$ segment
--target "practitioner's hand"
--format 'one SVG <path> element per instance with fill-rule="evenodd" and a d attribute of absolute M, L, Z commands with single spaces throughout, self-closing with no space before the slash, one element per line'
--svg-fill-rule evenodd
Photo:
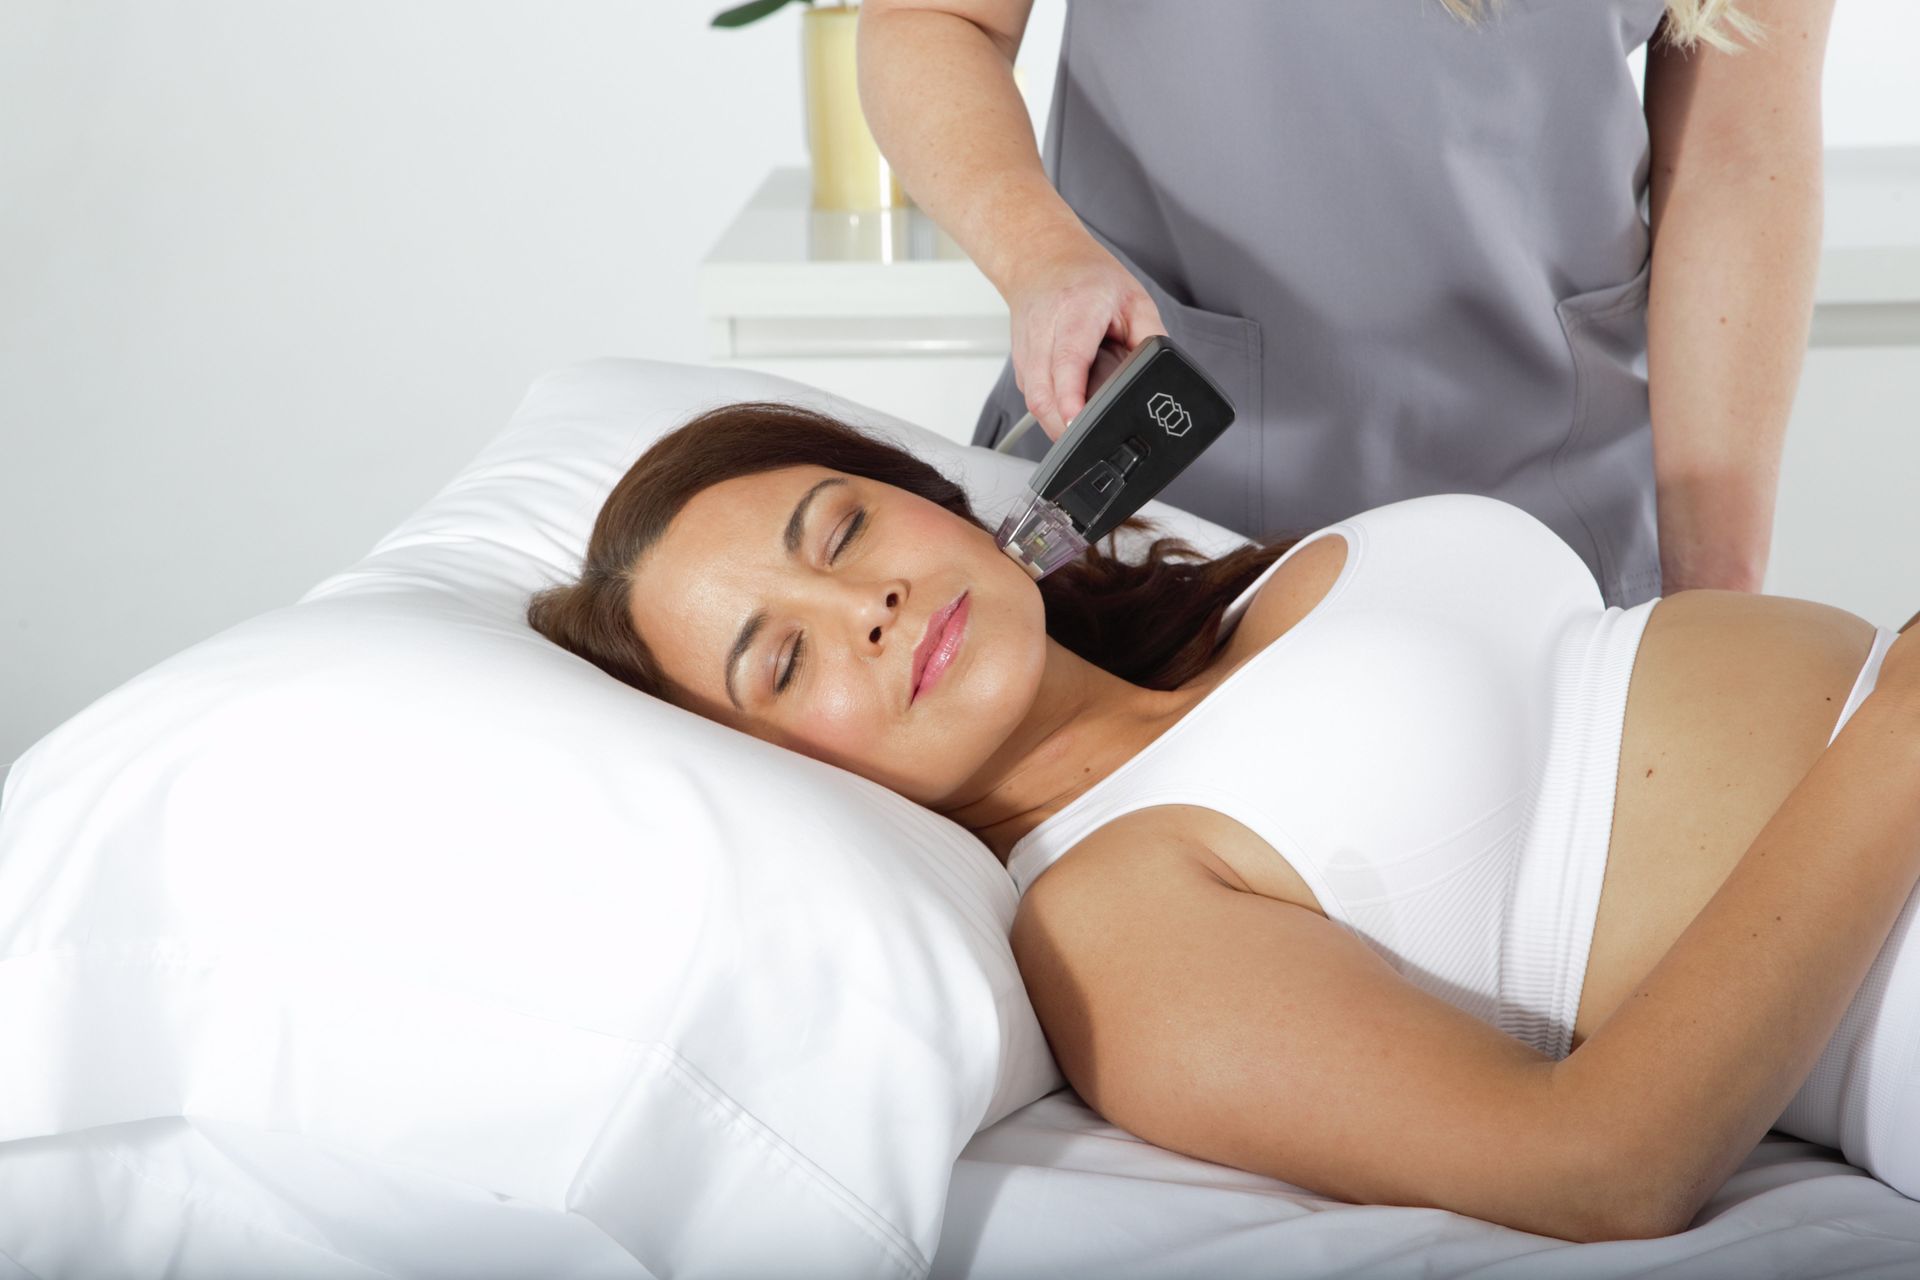
<path fill-rule="evenodd" d="M 1167 335 L 1155 304 L 1137 280 L 1099 243 L 1084 232 L 1036 250 L 1008 292 L 1015 380 L 1037 422 L 1051 440 L 1057 441 L 1092 393 L 1128 353 L 1154 334 Z"/>

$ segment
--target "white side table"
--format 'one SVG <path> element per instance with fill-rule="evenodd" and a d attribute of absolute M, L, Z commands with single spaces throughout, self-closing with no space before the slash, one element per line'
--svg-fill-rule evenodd
<path fill-rule="evenodd" d="M 715 364 L 764 370 L 816 385 L 890 413 L 964 444 L 1009 352 L 1009 312 L 998 292 L 956 243 L 918 207 L 880 212 L 832 213 L 811 210 L 808 171 L 802 166 L 774 169 L 700 264 L 699 286 L 709 339 L 709 357 Z"/>

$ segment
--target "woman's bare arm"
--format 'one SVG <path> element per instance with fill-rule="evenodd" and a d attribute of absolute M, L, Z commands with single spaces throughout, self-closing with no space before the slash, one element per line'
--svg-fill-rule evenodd
<path fill-rule="evenodd" d="M 1636 1197 L 1646 1206 L 1646 1235 L 1681 1231 L 1753 1150 L 1808 1077 L 1920 877 L 1920 695 L 1881 681 L 1785 800 L 1716 892 L 1639 987 L 1574 1053 L 1556 1065 L 1554 1087 L 1587 1124 L 1607 1124 L 1638 1158 L 1627 1163 L 1646 1178 Z"/>
<path fill-rule="evenodd" d="M 1078 246 L 1090 238 L 1045 175 L 1027 108 L 1012 77 L 1013 65 L 1032 0 L 866 0 L 859 21 L 857 61 L 861 106 L 879 147 L 917 205 L 947 231 L 1004 295 L 1010 292 L 1016 267 L 1046 253 L 1043 246 L 1059 240 Z"/>
<path fill-rule="evenodd" d="M 1032 0 L 865 0 L 859 21 L 858 68 L 862 107 L 878 144 L 913 199 L 953 237 L 1008 302 L 1014 383 L 1049 439 L 1058 440 L 1087 400 L 1100 350 L 1106 339 L 1130 349 L 1167 329 L 1147 289 L 1086 229 L 1046 176 L 1026 108 L 1013 79 L 1013 64 L 1029 15 Z"/>

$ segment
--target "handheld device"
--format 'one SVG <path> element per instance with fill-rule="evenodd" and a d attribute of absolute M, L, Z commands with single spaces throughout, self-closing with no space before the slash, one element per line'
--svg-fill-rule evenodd
<path fill-rule="evenodd" d="M 1075 558 L 1164 489 L 1235 420 L 1235 409 L 1219 387 L 1166 336 L 1155 334 L 1139 345 L 1107 376 L 1040 462 L 1029 480 L 1029 499 L 1005 516 L 997 535 L 1000 547 L 1038 581 Z M 1028 413 L 995 448 L 1005 452 L 1036 420 Z"/>

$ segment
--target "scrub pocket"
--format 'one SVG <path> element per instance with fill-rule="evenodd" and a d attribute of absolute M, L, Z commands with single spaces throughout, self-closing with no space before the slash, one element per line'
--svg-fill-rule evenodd
<path fill-rule="evenodd" d="M 1235 408 L 1235 422 L 1157 496 L 1158 500 L 1248 537 L 1258 537 L 1264 525 L 1263 497 L 1259 485 L 1261 449 L 1262 333 L 1258 321 L 1192 306 L 1178 299 L 1105 234 L 1083 220 L 1083 227 L 1137 280 L 1154 303 L 1170 338 L 1216 383 Z M 981 412 L 971 443 L 991 447 L 1028 411 L 1015 381 L 1010 357 Z M 1037 425 L 1010 450 L 1011 455 L 1038 460 L 1053 444 Z"/>
<path fill-rule="evenodd" d="M 1658 594 L 1659 561 L 1647 369 L 1646 322 L 1651 252 L 1636 274 L 1627 281 L 1571 295 L 1554 306 L 1571 358 L 1573 384 L 1571 418 L 1566 438 L 1553 457 L 1551 470 L 1557 489 L 1577 517 L 1591 544 L 1584 555 L 1609 606 L 1631 607 Z"/>

